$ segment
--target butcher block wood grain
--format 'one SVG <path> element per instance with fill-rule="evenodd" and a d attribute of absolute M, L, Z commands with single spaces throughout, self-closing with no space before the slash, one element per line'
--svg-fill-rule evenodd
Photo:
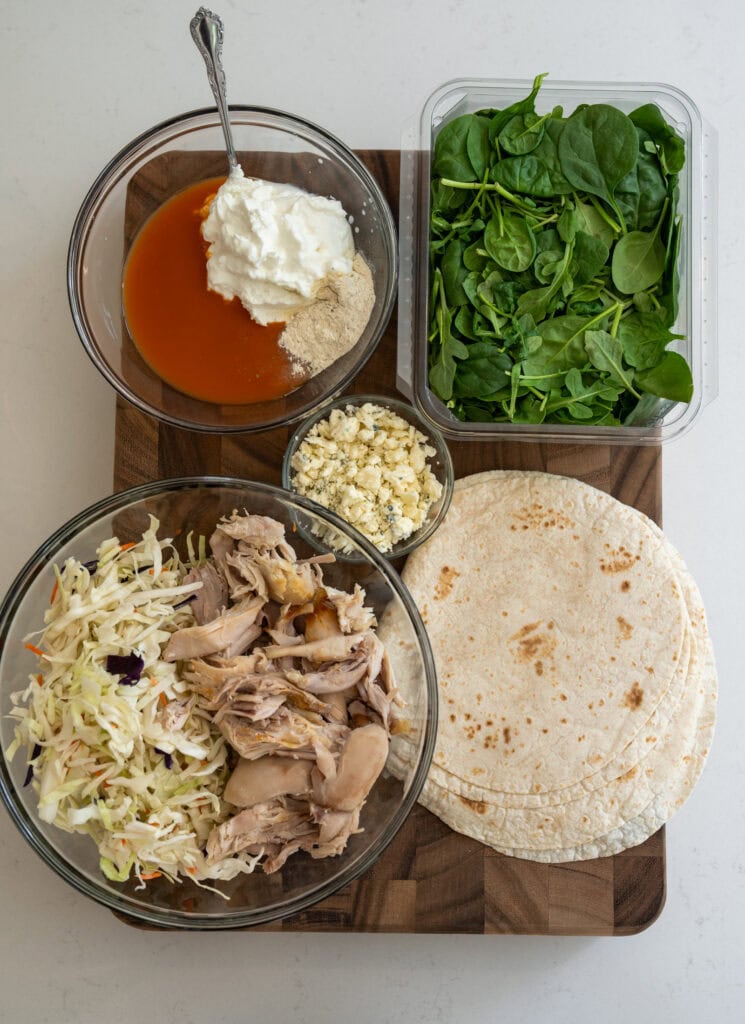
<path fill-rule="evenodd" d="M 573 864 L 544 865 L 506 857 L 453 831 L 419 805 L 375 867 L 355 883 L 306 911 L 269 927 L 271 931 L 390 932 L 578 935 L 620 935 L 637 933 L 653 922 L 663 907 L 665 896 L 665 849 L 664 828 L 643 844 L 617 856 Z M 286 427 L 259 434 L 208 435 L 192 433 L 161 424 L 117 399 L 114 485 L 117 490 L 158 478 L 207 473 L 280 483 L 280 462 L 290 433 Z M 483 442 L 450 444 L 457 476 L 498 468 L 541 470 L 576 477 L 661 520 L 661 456 L 659 447 L 632 448 L 597 445 Z M 379 347 L 350 390 L 395 395 L 396 321 L 395 313 Z M 159 197 L 172 191 L 181 171 L 174 160 L 134 184 L 131 203 L 137 206 L 136 219 Z M 360 154 L 383 188 L 393 211 L 398 209 L 399 153 L 367 151 Z"/>

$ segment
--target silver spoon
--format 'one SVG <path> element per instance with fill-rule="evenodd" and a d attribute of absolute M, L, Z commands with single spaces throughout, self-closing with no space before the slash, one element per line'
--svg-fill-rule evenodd
<path fill-rule="evenodd" d="M 222 18 L 201 6 L 190 22 L 191 35 L 205 62 L 209 82 L 216 101 L 224 135 L 229 167 L 231 173 L 239 167 L 230 124 L 226 93 L 225 75 L 221 60 L 224 30 Z"/>

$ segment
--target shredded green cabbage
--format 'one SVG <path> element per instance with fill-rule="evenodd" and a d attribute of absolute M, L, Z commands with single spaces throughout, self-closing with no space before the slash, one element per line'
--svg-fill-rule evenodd
<path fill-rule="evenodd" d="M 121 545 L 115 537 L 99 546 L 95 570 L 72 558 L 55 570 L 56 584 L 42 631 L 26 638 L 42 651 L 38 674 L 32 674 L 27 688 L 12 695 L 15 738 L 7 752 L 9 759 L 24 745 L 34 769 L 32 785 L 37 795 L 39 818 L 66 831 L 88 834 L 99 847 L 101 872 L 112 881 L 125 881 L 134 873 L 142 885 L 157 872 L 175 881 L 183 874 L 199 884 L 208 879 L 228 879 L 253 870 L 259 858 L 240 854 L 206 866 L 203 850 L 211 829 L 231 815 L 221 798 L 228 774 L 226 744 L 205 711 L 200 710 L 175 664 L 161 660 L 161 652 L 174 630 L 194 623 L 190 604 L 183 601 L 201 585 L 181 583 L 187 571 L 170 540 L 157 539 L 158 521 L 151 517 L 149 528 L 136 544 Z M 107 656 L 134 654 L 145 661 L 140 680 L 130 686 L 105 669 Z"/>

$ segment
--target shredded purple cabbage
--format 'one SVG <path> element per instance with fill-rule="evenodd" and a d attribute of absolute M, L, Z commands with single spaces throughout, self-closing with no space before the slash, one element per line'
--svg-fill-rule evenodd
<path fill-rule="evenodd" d="M 32 763 L 29 763 L 26 775 L 22 786 L 25 787 L 29 785 L 34 775 L 34 767 Z M 34 761 L 41 753 L 42 749 L 41 745 L 37 743 L 34 747 L 31 755 L 30 762 Z"/>
<path fill-rule="evenodd" d="M 192 594 L 185 598 L 184 600 L 173 605 L 174 609 L 181 607 L 190 602 L 196 599 L 197 594 Z"/>
<path fill-rule="evenodd" d="M 98 565 L 98 559 L 94 559 L 89 561 L 82 563 L 84 568 L 90 573 L 92 574 L 96 572 Z"/>
<path fill-rule="evenodd" d="M 172 765 L 173 759 L 171 754 L 156 747 L 155 746 L 154 750 L 163 756 L 165 765 L 167 769 L 171 769 Z"/>
<path fill-rule="evenodd" d="M 106 671 L 113 675 L 120 675 L 123 677 L 119 679 L 119 685 L 133 685 L 140 680 L 144 666 L 144 659 L 139 655 L 133 653 L 121 656 L 117 655 L 108 655 L 106 659 Z"/>

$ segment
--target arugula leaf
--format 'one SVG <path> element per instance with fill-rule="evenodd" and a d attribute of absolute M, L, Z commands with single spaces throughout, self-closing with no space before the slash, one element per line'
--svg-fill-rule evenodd
<path fill-rule="evenodd" d="M 606 331 L 590 330 L 585 333 L 585 345 L 588 357 L 593 366 L 604 372 L 608 372 L 611 379 L 637 396 L 632 383 L 633 373 L 623 367 L 623 350 L 620 340 Z"/>

